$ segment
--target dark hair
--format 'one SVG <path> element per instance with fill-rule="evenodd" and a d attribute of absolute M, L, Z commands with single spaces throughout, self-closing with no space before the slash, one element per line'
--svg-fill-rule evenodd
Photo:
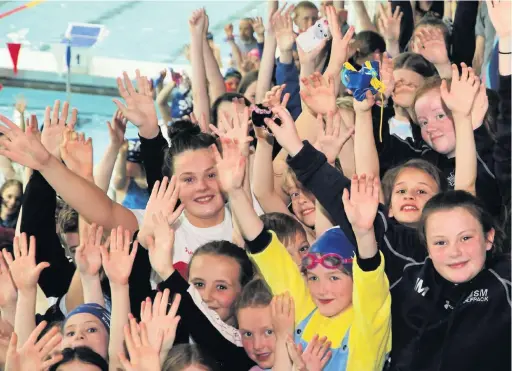
<path fill-rule="evenodd" d="M 300 234 L 304 237 L 306 237 L 306 233 L 303 226 L 298 220 L 293 217 L 289 215 L 277 212 L 274 212 L 261 215 L 260 218 L 263 222 L 265 229 L 274 231 L 277 237 L 282 244 L 286 246 L 292 242 L 297 234 Z"/>
<path fill-rule="evenodd" d="M 242 287 L 243 287 L 253 278 L 255 270 L 253 264 L 249 258 L 245 250 L 230 242 L 222 240 L 223 241 L 213 241 L 199 247 L 194 253 L 188 266 L 188 273 L 190 273 L 190 268 L 192 265 L 195 257 L 203 255 L 213 255 L 229 257 L 236 260 L 240 268 L 240 272 L 239 281 Z"/>
<path fill-rule="evenodd" d="M 60 210 L 57 217 L 57 229 L 58 233 L 69 233 L 78 232 L 78 213 L 67 204 L 64 204 Z"/>
<path fill-rule="evenodd" d="M 426 78 L 434 76 L 440 76 L 435 66 L 421 55 L 416 53 L 410 52 L 400 53 L 397 57 L 396 56 L 393 60 L 394 69 L 404 69 L 412 71 Z"/>
<path fill-rule="evenodd" d="M 75 348 L 67 348 L 62 351 L 63 359 L 59 362 L 52 366 L 48 371 L 56 371 L 60 366 L 71 362 L 77 360 L 87 364 L 95 365 L 103 371 L 108 371 L 108 364 L 106 360 L 101 356 L 88 347 L 77 347 Z"/>
<path fill-rule="evenodd" d="M 482 227 L 482 231 L 486 236 L 493 228 L 495 232 L 493 246 L 490 252 L 490 256 L 492 257 L 502 252 L 503 244 L 505 240 L 505 235 L 493 216 L 487 211 L 483 202 L 476 197 L 465 191 L 459 190 L 451 190 L 446 192 L 440 193 L 430 199 L 425 205 L 418 225 L 418 229 L 420 237 L 426 246 L 427 245 L 426 236 L 426 223 L 429 217 L 436 212 L 446 210 L 451 210 L 457 208 L 462 208 L 471 214 L 479 222 Z"/>
<path fill-rule="evenodd" d="M 483 120 L 483 123 L 487 129 L 492 139 L 496 141 L 497 125 L 497 120 L 499 113 L 499 103 L 500 101 L 498 92 L 494 90 L 490 89 L 486 89 L 488 100 L 489 105 L 486 113 Z"/>
<path fill-rule="evenodd" d="M 421 159 L 412 159 L 402 164 L 387 170 L 382 180 L 382 188 L 386 207 L 389 207 L 391 203 L 391 199 L 394 185 L 398 176 L 404 169 L 411 168 L 422 171 L 430 176 L 434 180 L 438 187 L 439 192 L 443 192 L 447 188 L 447 183 L 445 178 L 437 167 L 429 162 Z"/>
<path fill-rule="evenodd" d="M 244 95 L 249 86 L 254 82 L 256 82 L 258 78 L 258 74 L 259 72 L 260 71 L 256 70 L 254 71 L 248 72 L 242 79 L 238 88 L 238 93 Z"/>
<path fill-rule="evenodd" d="M 224 93 L 224 94 L 218 97 L 213 103 L 211 109 L 211 122 L 213 125 L 217 127 L 219 118 L 218 115 L 218 110 L 221 103 L 226 102 L 232 102 L 234 98 L 235 99 L 244 99 L 245 104 L 248 108 L 251 104 L 250 101 L 241 94 L 239 93 Z"/>
<path fill-rule="evenodd" d="M 383 52 L 386 50 L 386 45 L 384 40 L 382 36 L 376 32 L 370 31 L 361 31 L 354 36 L 355 44 L 357 46 L 357 50 L 353 57 L 354 61 L 360 58 L 365 58 L 369 56 L 376 51 Z"/>
<path fill-rule="evenodd" d="M 235 305 L 237 314 L 239 310 L 250 307 L 264 307 L 269 306 L 271 302 L 273 297 L 271 290 L 263 279 L 260 278 L 256 278 L 245 285 Z"/>
<path fill-rule="evenodd" d="M 162 371 L 181 371 L 192 365 L 198 365 L 210 371 L 220 371 L 220 368 L 214 360 L 207 353 L 203 352 L 199 346 L 188 344 L 177 344 L 172 347 L 168 353 L 165 360 L 162 365 Z"/>
<path fill-rule="evenodd" d="M 427 14 L 415 25 L 413 33 L 411 38 L 409 42 L 409 47 L 414 38 L 417 30 L 422 27 L 428 26 L 441 29 L 443 33 L 444 38 L 446 47 L 447 47 L 448 55 L 450 55 L 451 36 L 449 28 L 443 20 L 433 15 Z"/>
<path fill-rule="evenodd" d="M 174 157 L 188 150 L 196 150 L 209 148 L 211 145 L 216 143 L 215 137 L 209 134 L 201 132 L 200 127 L 188 120 L 177 120 L 169 128 L 169 136 L 171 144 L 165 153 L 163 169 L 163 173 L 171 175 L 174 173 L 173 161 Z"/>

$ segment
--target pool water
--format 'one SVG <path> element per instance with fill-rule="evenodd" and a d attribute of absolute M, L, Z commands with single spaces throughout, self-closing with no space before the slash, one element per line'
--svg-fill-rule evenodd
<path fill-rule="evenodd" d="M 92 138 L 95 164 L 99 162 L 109 142 L 108 130 L 106 122 L 111 120 L 112 115 L 117 108 L 110 97 L 95 95 L 73 94 L 71 98 L 71 106 L 78 109 L 79 123 L 75 129 L 80 132 L 84 132 L 86 136 Z M 44 113 L 46 106 L 53 106 L 54 101 L 58 99 L 62 102 L 66 100 L 66 92 L 4 87 L 0 92 L 0 113 L 10 119 L 13 119 L 14 109 L 14 105 L 17 96 L 22 95 L 27 102 L 27 111 L 31 114 L 36 114 L 40 125 L 43 123 Z M 137 138 L 137 130 L 135 126 L 129 123 L 127 129 L 126 138 Z"/>

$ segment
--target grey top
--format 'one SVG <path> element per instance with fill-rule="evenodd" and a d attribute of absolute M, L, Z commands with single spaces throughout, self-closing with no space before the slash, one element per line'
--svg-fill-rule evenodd
<path fill-rule="evenodd" d="M 478 11 L 476 24 L 475 29 L 475 35 L 484 37 L 485 39 L 484 55 L 483 66 L 485 66 L 488 62 L 494 47 L 495 31 L 488 13 L 487 5 L 485 2 L 481 2 L 480 6 Z"/>

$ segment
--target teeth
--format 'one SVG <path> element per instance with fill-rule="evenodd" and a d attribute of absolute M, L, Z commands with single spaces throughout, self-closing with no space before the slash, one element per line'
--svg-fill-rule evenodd
<path fill-rule="evenodd" d="M 212 196 L 207 196 L 209 197 L 205 197 L 196 199 L 196 201 L 201 202 L 209 201 L 211 198 L 212 200 Z"/>
<path fill-rule="evenodd" d="M 407 206 L 403 207 L 403 210 L 417 210 L 417 208 L 413 206 Z"/>

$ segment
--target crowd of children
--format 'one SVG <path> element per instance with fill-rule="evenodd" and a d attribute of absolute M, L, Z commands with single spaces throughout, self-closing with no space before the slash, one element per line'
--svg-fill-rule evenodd
<path fill-rule="evenodd" d="M 486 2 L 446 2 L 444 9 L 434 2 L 391 1 L 380 5 L 373 21 L 360 1 L 352 5 L 360 25 L 355 33 L 340 2 L 323 1 L 320 8 L 307 0 L 291 6 L 268 2 L 268 25 L 260 19 L 242 18 L 237 38 L 232 25 L 225 26 L 226 40 L 232 47 L 235 66 L 222 77 L 204 8 L 189 17 L 191 81 L 164 83 L 166 71 L 155 84 L 137 70 L 134 79 L 126 72 L 117 81 L 121 100 L 114 99 L 116 112 L 109 126 L 110 143 L 100 164 L 93 164 L 92 140 L 74 130 L 78 112 L 59 102 L 46 109 L 43 126 L 33 114 L 21 126 L 0 115 L 0 152 L 2 163 L 22 167 L 23 181 L 7 180 L 0 189 L 0 369 L 7 371 L 55 370 L 60 371 L 232 371 L 386 371 L 511 370 L 510 150 L 511 98 L 511 2 L 492 0 Z M 483 6 L 498 39 L 498 71 L 492 71 L 500 87 L 486 90 L 487 79 L 475 65 L 475 24 Z M 327 20 L 331 38 L 306 53 L 296 41 L 297 35 L 310 29 L 321 16 Z M 366 68 L 381 85 L 346 89 L 345 71 Z M 36 314 L 38 286 L 51 303 L 48 310 Z M 125 141 L 126 124 L 137 126 L 140 139 Z M 112 182 L 116 194 L 107 192 Z"/>

